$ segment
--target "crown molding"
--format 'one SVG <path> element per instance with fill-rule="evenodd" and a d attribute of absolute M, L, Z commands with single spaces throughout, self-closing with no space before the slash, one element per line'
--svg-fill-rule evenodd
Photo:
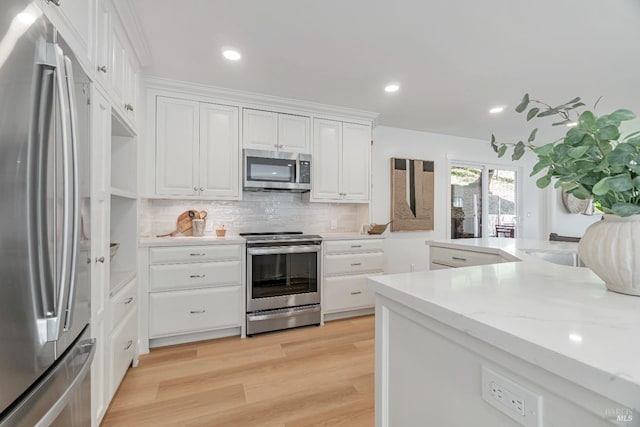
<path fill-rule="evenodd" d="M 187 94 L 196 98 L 204 96 L 228 101 L 233 105 L 240 105 L 254 108 L 271 109 L 276 108 L 284 112 L 290 111 L 294 113 L 305 113 L 327 118 L 349 119 L 371 123 L 378 117 L 379 113 L 350 108 L 298 100 L 219 87 L 152 76 L 146 76 L 145 80 L 146 88 L 164 91 L 175 92 L 179 94 Z"/>
<path fill-rule="evenodd" d="M 119 0 L 111 2 L 123 25 L 124 29 L 141 66 L 146 67 L 152 64 L 152 54 L 138 15 L 130 0 Z"/>

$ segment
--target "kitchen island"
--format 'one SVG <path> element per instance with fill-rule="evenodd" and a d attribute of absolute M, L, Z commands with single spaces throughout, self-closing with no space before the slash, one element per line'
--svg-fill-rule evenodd
<path fill-rule="evenodd" d="M 454 249 L 495 253 L 500 256 L 500 262 L 495 264 L 373 277 L 368 282 L 376 293 L 376 426 L 554 426 L 640 426 L 640 298 L 608 292 L 602 281 L 588 269 L 555 264 L 531 255 L 532 249 L 563 252 L 575 251 L 575 245 L 507 239 L 474 239 L 470 241 L 429 242 Z"/>

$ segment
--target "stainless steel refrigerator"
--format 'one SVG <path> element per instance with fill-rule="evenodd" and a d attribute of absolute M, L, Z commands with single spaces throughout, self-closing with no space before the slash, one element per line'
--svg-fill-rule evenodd
<path fill-rule="evenodd" d="M 90 426 L 91 420 L 89 371 L 96 345 L 90 338 L 90 290 L 89 153 L 89 82 L 72 53 L 34 1 L 2 0 L 0 4 L 0 426 Z"/>

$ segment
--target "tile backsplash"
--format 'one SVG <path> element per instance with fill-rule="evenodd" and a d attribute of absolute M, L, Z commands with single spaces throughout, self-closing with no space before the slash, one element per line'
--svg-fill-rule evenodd
<path fill-rule="evenodd" d="M 220 225 L 224 224 L 225 228 L 231 233 L 270 231 L 302 231 L 306 233 L 339 232 L 357 232 L 368 214 L 362 212 L 367 207 L 359 204 L 325 203 L 312 203 L 305 201 L 300 194 L 281 192 L 244 192 L 242 201 L 210 201 L 151 199 L 142 199 L 141 204 L 139 231 L 141 236 L 148 237 L 168 233 L 175 229 L 177 216 L 187 209 L 207 210 L 207 218 L 206 231 L 211 232 Z M 334 220 L 336 229 L 330 228 Z"/>

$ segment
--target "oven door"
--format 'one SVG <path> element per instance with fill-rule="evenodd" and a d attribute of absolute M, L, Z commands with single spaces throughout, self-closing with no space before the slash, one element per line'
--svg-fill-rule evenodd
<path fill-rule="evenodd" d="M 298 246 L 288 245 L 286 246 L 247 248 L 247 311 L 265 310 L 320 303 L 320 245 L 302 245 Z"/>

